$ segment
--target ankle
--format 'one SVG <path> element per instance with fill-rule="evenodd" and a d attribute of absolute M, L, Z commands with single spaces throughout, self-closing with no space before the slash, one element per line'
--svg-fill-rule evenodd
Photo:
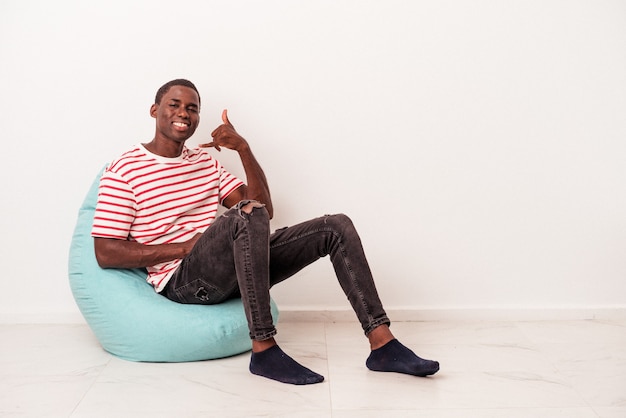
<path fill-rule="evenodd" d="M 368 337 L 370 345 L 370 349 L 373 350 L 380 348 L 388 343 L 395 338 L 387 325 L 384 324 L 379 326 L 370 332 L 367 337 Z"/>
<path fill-rule="evenodd" d="M 264 351 L 276 345 L 278 345 L 273 337 L 272 338 L 265 340 L 260 341 L 254 340 L 252 340 L 252 352 L 257 353 Z"/>

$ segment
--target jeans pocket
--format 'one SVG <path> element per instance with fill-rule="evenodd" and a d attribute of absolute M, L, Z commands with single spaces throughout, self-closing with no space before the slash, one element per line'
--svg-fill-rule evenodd
<path fill-rule="evenodd" d="M 175 289 L 175 293 L 180 303 L 193 304 L 215 304 L 221 302 L 225 299 L 225 295 L 223 291 L 202 279 L 197 279 Z"/>

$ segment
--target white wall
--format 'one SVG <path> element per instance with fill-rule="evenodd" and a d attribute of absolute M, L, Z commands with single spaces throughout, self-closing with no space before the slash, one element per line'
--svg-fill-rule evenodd
<path fill-rule="evenodd" d="M 599 310 L 626 307 L 626 2 L 618 0 L 448 1 L 355 0 L 287 1 L 111 1 L 107 2 L 4 0 L 0 5 L 0 131 L 4 148 L 0 174 L 3 279 L 0 294 L 0 316 L 6 320 L 32 314 L 47 318 L 78 314 L 67 282 L 67 255 L 77 210 L 92 179 L 101 166 L 133 143 L 151 140 L 154 127 L 147 111 L 159 86 L 172 78 L 185 77 L 195 82 L 203 95 L 202 124 L 191 143 L 205 141 L 226 107 L 237 129 L 250 141 L 271 182 L 276 210 L 274 228 L 328 212 L 348 212 L 359 228 L 384 301 L 389 309 L 557 309 Z M 345 309 L 347 304 L 334 280 L 329 261 L 324 260 L 272 292 L 284 309 Z M 236 173 L 241 174 L 236 158 L 225 150 L 218 157 Z"/>

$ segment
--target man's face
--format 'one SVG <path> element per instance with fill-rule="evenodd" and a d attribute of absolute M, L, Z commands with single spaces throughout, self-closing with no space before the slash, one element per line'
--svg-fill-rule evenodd
<path fill-rule="evenodd" d="M 193 89 L 183 86 L 172 86 L 169 90 L 162 98 L 160 104 L 153 104 L 150 110 L 150 115 L 156 119 L 156 135 L 166 139 L 178 142 L 184 142 L 193 135 L 199 123 L 199 113 L 200 109 L 199 98 L 197 94 Z"/>

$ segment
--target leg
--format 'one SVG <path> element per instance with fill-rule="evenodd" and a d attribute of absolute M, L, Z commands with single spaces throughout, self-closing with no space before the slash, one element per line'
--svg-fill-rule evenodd
<path fill-rule="evenodd" d="M 271 314 L 269 288 L 269 217 L 266 209 L 260 203 L 243 201 L 220 217 L 202 236 L 177 270 L 164 291 L 166 297 L 182 303 L 195 303 L 212 304 L 241 295 L 252 339 L 253 351 L 250 364 L 250 371 L 255 374 L 286 383 L 299 384 L 308 384 L 321 382 L 323 377 L 300 365 L 284 353 L 276 344 L 273 337 L 276 333 Z"/>
<path fill-rule="evenodd" d="M 379 371 L 391 371 L 421 376 L 426 376 L 438 372 L 439 364 L 434 361 L 422 359 L 395 339 L 389 328 L 390 322 L 383 308 L 358 234 L 350 219 L 344 215 L 329 215 L 278 231 L 270 237 L 270 280 L 272 285 L 286 279 L 304 267 L 324 256 L 329 255 L 339 282 L 354 310 L 369 341 L 372 352 L 366 363 L 369 369 Z"/>
<path fill-rule="evenodd" d="M 268 273 L 269 217 L 263 206 L 255 202 L 243 201 L 219 217 L 205 232 L 171 278 L 163 292 L 164 296 L 179 303 L 214 304 L 233 298 L 241 296 L 249 326 L 251 339 L 262 341 L 272 338 L 276 333 L 271 316 Z"/>
<path fill-rule="evenodd" d="M 281 282 L 320 258 L 329 255 L 339 283 L 357 316 L 366 335 L 380 325 L 390 323 L 381 303 L 358 233 L 350 219 L 346 215 L 339 214 L 320 217 L 294 226 L 276 231 L 270 238 L 270 281 L 271 285 Z"/>

